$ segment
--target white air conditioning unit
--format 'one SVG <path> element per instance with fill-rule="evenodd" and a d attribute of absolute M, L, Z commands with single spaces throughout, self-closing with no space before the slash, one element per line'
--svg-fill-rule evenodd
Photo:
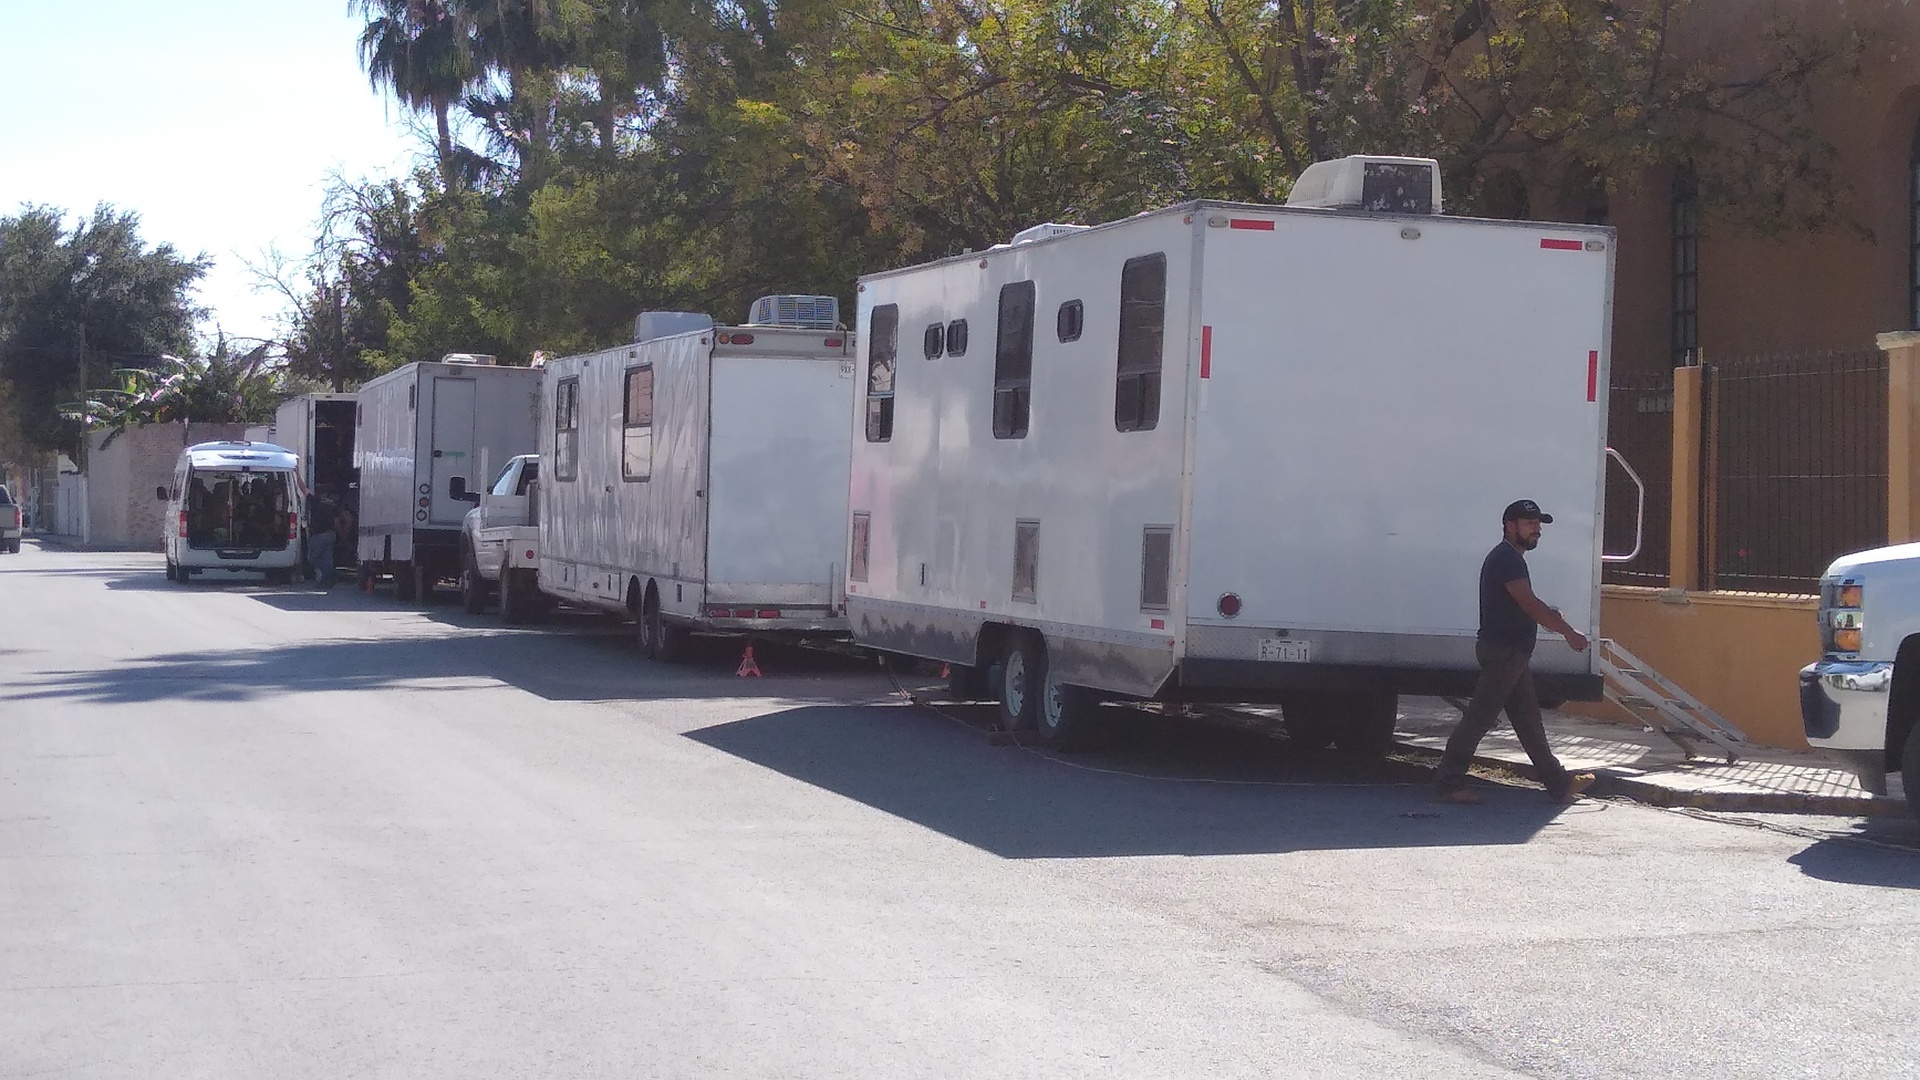
<path fill-rule="evenodd" d="M 751 306 L 746 325 L 769 326 L 830 330 L 840 328 L 837 297 L 828 296 L 804 295 L 772 295 L 759 298 Z"/>
<path fill-rule="evenodd" d="M 1357 155 L 1310 165 L 1297 179 L 1287 199 L 1287 206 L 1354 210 L 1401 215 L 1439 215 L 1443 208 L 1439 166 L 1436 160 L 1423 158 Z"/>
<path fill-rule="evenodd" d="M 1091 228 L 1092 226 L 1061 223 L 1041 223 L 1021 230 L 1014 235 L 1011 241 L 1012 246 L 1049 239 L 1058 236 L 1067 235 Z"/>
<path fill-rule="evenodd" d="M 634 343 L 642 343 L 664 337 L 690 332 L 710 330 L 714 325 L 712 317 L 703 313 L 666 311 L 647 311 L 637 316 L 634 325 Z"/>
<path fill-rule="evenodd" d="M 496 356 L 487 354 L 455 353 L 444 354 L 440 363 L 491 366 L 496 364 L 497 360 Z"/>

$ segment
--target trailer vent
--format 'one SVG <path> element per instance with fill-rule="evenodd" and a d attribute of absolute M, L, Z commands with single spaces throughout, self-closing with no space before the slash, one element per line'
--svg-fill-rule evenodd
<path fill-rule="evenodd" d="M 1039 554 L 1039 537 L 1040 523 L 1036 520 L 1017 520 L 1014 553 L 1014 567 L 1011 595 L 1014 602 L 1037 603 L 1037 565 Z"/>
<path fill-rule="evenodd" d="M 1305 169 L 1296 181 L 1287 199 L 1287 206 L 1358 210 L 1378 213 L 1436 215 L 1442 212 L 1442 194 L 1438 163 L 1434 159 L 1356 155 L 1336 160 L 1317 162 Z"/>
<path fill-rule="evenodd" d="M 752 304 L 746 325 L 830 330 L 840 328 L 837 297 L 828 296 L 797 295 L 774 295 L 759 298 Z"/>
<path fill-rule="evenodd" d="M 447 353 L 441 359 L 440 363 L 467 365 L 492 366 L 496 364 L 497 359 L 494 355 L 486 354 L 456 353 Z"/>
<path fill-rule="evenodd" d="M 1143 610 L 1164 611 L 1168 609 L 1170 597 L 1170 575 L 1173 529 L 1165 526 L 1150 526 L 1144 529 L 1142 567 L 1141 606 Z"/>

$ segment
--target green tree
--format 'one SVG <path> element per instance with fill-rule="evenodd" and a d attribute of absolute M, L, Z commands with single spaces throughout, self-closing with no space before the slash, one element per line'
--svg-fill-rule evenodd
<path fill-rule="evenodd" d="M 389 89 L 407 108 L 430 113 L 435 121 L 437 162 L 444 185 L 450 190 L 458 185 L 458 157 L 451 125 L 451 111 L 478 74 L 471 53 L 470 27 L 461 8 L 448 0 L 353 0 L 355 9 L 369 19 L 359 38 L 360 59 L 374 87 Z"/>
<path fill-rule="evenodd" d="M 191 302 L 191 290 L 209 265 L 206 257 L 184 258 L 167 245 L 149 248 L 140 240 L 138 215 L 103 204 L 68 228 L 64 212 L 44 206 L 27 206 L 14 216 L 0 219 L 0 376 L 10 384 L 7 398 L 22 436 L 32 449 L 79 451 L 79 427 L 60 416 L 59 405 L 73 400 L 112 369 L 149 366 L 163 354 L 192 354 L 194 321 L 201 312 Z"/>
<path fill-rule="evenodd" d="M 105 428 L 120 430 L 144 424 L 183 422 L 228 423 L 264 423 L 273 416 L 278 378 L 264 365 L 269 346 L 262 344 L 241 355 L 233 353 L 230 342 L 222 337 L 208 358 L 184 358 L 165 354 L 148 366 L 110 371 L 111 382 L 86 393 L 79 401 L 62 405 L 61 417 L 90 431 Z"/>

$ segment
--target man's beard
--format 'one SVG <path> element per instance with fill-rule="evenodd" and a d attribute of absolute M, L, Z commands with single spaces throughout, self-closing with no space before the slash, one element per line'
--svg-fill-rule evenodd
<path fill-rule="evenodd" d="M 1522 535 L 1516 535 L 1514 542 L 1516 546 L 1525 551 L 1530 551 L 1536 548 L 1540 538 L 1537 536 L 1530 537 Z"/>

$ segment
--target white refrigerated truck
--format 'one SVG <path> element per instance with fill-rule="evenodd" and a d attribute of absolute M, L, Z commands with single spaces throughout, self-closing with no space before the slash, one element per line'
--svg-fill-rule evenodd
<path fill-rule="evenodd" d="M 839 327 L 837 301 L 830 297 L 782 296 L 758 300 L 748 325 L 724 326 L 696 313 L 645 313 L 636 320 L 636 342 L 546 364 L 538 511 L 539 589 L 548 596 L 634 617 L 642 652 L 663 661 L 676 658 L 692 633 L 845 633 L 842 576 L 849 448 L 845 421 L 855 386 L 850 335 Z"/>
<path fill-rule="evenodd" d="M 535 368 L 496 366 L 490 356 L 451 354 L 440 362 L 411 363 L 364 384 L 357 393 L 355 459 L 359 474 L 358 557 L 362 581 L 391 574 L 400 600 L 428 600 L 436 583 L 459 576 L 462 521 L 471 506 L 468 487 L 479 488 L 491 478 L 481 475 L 487 461 L 498 463 L 532 451 L 537 438 L 541 372 Z"/>
<path fill-rule="evenodd" d="M 1500 537 L 1501 508 L 1517 498 L 1535 498 L 1556 520 L 1529 559 L 1535 589 L 1591 637 L 1598 619 L 1613 235 L 1606 227 L 1443 217 L 1437 166 L 1423 159 L 1364 157 L 1311 166 L 1286 207 L 1196 201 L 1096 227 L 1040 226 L 996 248 L 859 279 L 863 382 L 853 412 L 847 606 L 859 644 L 949 663 L 959 691 L 999 698 L 1003 723 L 1067 745 L 1096 732 L 1101 698 L 1277 702 L 1300 739 L 1377 752 L 1390 743 L 1399 693 L 1465 694 L 1476 676 L 1477 570 Z M 1543 636 L 1534 663 L 1544 696 L 1599 698 L 1596 658 Z"/>

